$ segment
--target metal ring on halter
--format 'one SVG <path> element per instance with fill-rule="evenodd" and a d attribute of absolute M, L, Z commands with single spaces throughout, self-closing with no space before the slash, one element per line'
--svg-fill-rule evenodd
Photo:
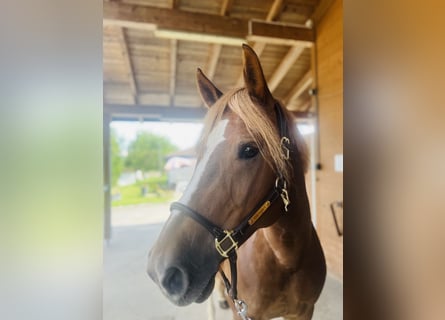
<path fill-rule="evenodd" d="M 286 189 L 287 185 L 285 180 L 279 177 L 277 177 L 275 183 L 275 188 L 278 189 L 283 190 L 281 189 Z M 280 181 L 283 184 L 281 185 L 280 186 Z"/>

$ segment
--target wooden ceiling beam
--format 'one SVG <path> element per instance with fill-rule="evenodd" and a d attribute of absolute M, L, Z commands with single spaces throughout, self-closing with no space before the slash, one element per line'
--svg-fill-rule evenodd
<path fill-rule="evenodd" d="M 308 99 L 307 99 L 303 102 L 299 104 L 295 107 L 288 107 L 288 110 L 292 112 L 298 111 L 299 112 L 309 112 L 312 106 L 312 99 L 310 98 Z"/>
<path fill-rule="evenodd" d="M 305 101 L 299 108 L 299 110 L 303 111 L 304 112 L 308 112 L 312 107 L 313 101 L 312 101 L 313 99 L 311 97 Z"/>
<path fill-rule="evenodd" d="M 276 20 L 283 8 L 283 0 L 274 0 L 274 1 L 271 7 L 265 20 L 265 21 L 270 22 Z M 253 44 L 253 48 L 257 54 L 259 57 L 265 48 L 267 42 L 257 42 Z"/>
<path fill-rule="evenodd" d="M 175 101 L 176 82 L 177 62 L 177 41 L 176 39 L 172 39 L 171 41 L 170 39 L 170 73 L 169 96 L 169 106 L 173 108 Z M 175 9 L 177 9 L 179 0 L 169 0 L 171 1 L 170 6 L 170 8 Z"/>
<path fill-rule="evenodd" d="M 267 42 L 268 44 L 285 45 L 304 45 L 309 47 L 313 45 L 314 39 L 312 37 L 314 34 L 312 29 L 305 27 L 295 25 L 291 27 L 286 24 L 277 22 L 268 22 L 252 20 L 249 20 L 249 34 L 246 40 L 260 42 Z"/>
<path fill-rule="evenodd" d="M 156 36 L 173 39 L 198 41 L 231 45 L 238 45 L 246 41 L 261 41 L 289 45 L 301 43 L 311 45 L 314 41 L 314 34 L 312 29 L 296 25 L 272 23 L 265 21 L 250 20 L 231 17 L 163 8 L 111 2 L 103 2 L 103 25 L 115 25 L 123 27 L 140 28 L 154 30 Z"/>
<path fill-rule="evenodd" d="M 171 2 L 170 6 L 172 9 L 176 9 L 178 6 L 179 0 L 170 0 Z"/>
<path fill-rule="evenodd" d="M 170 86 L 169 90 L 170 98 L 170 106 L 174 106 L 174 99 L 176 88 L 176 81 L 177 61 L 177 40 L 172 39 L 170 43 Z"/>
<path fill-rule="evenodd" d="M 274 0 L 274 1 L 270 9 L 266 18 L 266 21 L 273 21 L 277 19 L 283 8 L 283 0 Z"/>
<path fill-rule="evenodd" d="M 265 20 L 268 22 L 275 20 L 280 13 L 281 13 L 283 6 L 283 0 L 274 0 L 274 1 L 269 11 Z M 258 57 L 260 57 L 266 46 L 266 42 L 255 42 L 252 47 L 253 49 L 256 53 Z M 241 73 L 237 80 L 236 87 L 238 87 L 242 86 L 244 80 L 243 76 L 243 72 L 241 70 Z"/>
<path fill-rule="evenodd" d="M 122 54 L 124 62 L 125 69 L 128 76 L 128 80 L 130 85 L 131 93 L 133 97 L 133 103 L 137 103 L 138 90 L 137 87 L 134 70 L 128 46 L 128 41 L 125 32 L 124 28 L 119 28 L 118 31 L 117 36 L 121 45 L 122 50 Z"/>
<path fill-rule="evenodd" d="M 220 15 L 222 16 L 226 16 L 231 9 L 233 4 L 233 0 L 223 0 L 223 4 L 220 11 Z"/>
<path fill-rule="evenodd" d="M 269 89 L 273 92 L 278 86 L 288 72 L 290 67 L 295 63 L 304 51 L 304 46 L 292 46 L 289 50 L 284 58 L 275 70 L 268 82 Z M 276 20 L 279 15 L 283 9 L 283 0 L 275 0 L 272 5 L 266 18 L 266 21 L 271 21 Z M 273 43 L 270 40 L 269 43 Z M 259 43 L 265 43 L 264 41 Z M 264 48 L 263 46 L 261 53 Z"/>
<path fill-rule="evenodd" d="M 264 50 L 267 44 L 264 42 L 257 42 L 252 45 L 252 49 L 255 51 L 258 56 L 260 56 Z"/>
<path fill-rule="evenodd" d="M 298 119 L 304 119 L 313 118 L 317 115 L 316 114 L 312 112 L 296 111 L 289 111 Z"/>
<path fill-rule="evenodd" d="M 213 44 L 210 50 L 209 57 L 209 59 L 206 68 L 206 76 L 211 80 L 212 80 L 215 74 L 218 61 L 219 61 L 220 53 L 222 49 L 222 45 L 218 44 Z"/>
<path fill-rule="evenodd" d="M 206 76 L 211 80 L 213 79 L 219 59 L 222 47 L 222 45 L 220 44 L 213 44 L 210 50 L 208 63 L 206 67 Z M 233 0 L 223 0 L 223 4 L 220 11 L 220 15 L 223 16 L 227 16 L 232 7 L 233 3 Z"/>
<path fill-rule="evenodd" d="M 299 46 L 295 46 L 290 48 L 288 52 L 276 69 L 268 81 L 268 86 L 272 93 L 276 89 L 281 81 L 285 76 L 290 68 L 301 55 L 306 47 Z"/>
<path fill-rule="evenodd" d="M 321 20 L 331 5 L 333 4 L 334 0 L 320 0 L 319 4 L 317 6 L 314 10 L 309 19 L 310 20 L 312 21 L 312 24 L 317 25 Z"/>
<path fill-rule="evenodd" d="M 202 121 L 206 114 L 208 109 L 200 107 L 201 108 L 181 107 L 149 106 L 141 105 L 131 105 L 109 104 L 104 104 L 104 114 L 110 115 L 113 120 L 132 120 L 136 121 L 141 120 L 172 121 L 176 120 L 187 121 Z M 303 119 L 311 118 L 315 117 L 315 114 L 311 112 L 295 111 L 290 111 L 296 118 Z"/>
<path fill-rule="evenodd" d="M 134 105 L 106 104 L 104 106 L 104 113 L 111 115 L 114 120 L 142 120 L 171 121 L 178 120 L 182 121 L 186 120 L 191 121 L 202 121 L 207 111 L 207 108 L 187 107 L 176 107 L 156 106 Z"/>
<path fill-rule="evenodd" d="M 313 81 L 312 71 L 310 68 L 305 74 L 297 83 L 284 100 L 284 101 L 286 105 L 293 100 L 299 97 L 303 92 L 309 88 Z"/>

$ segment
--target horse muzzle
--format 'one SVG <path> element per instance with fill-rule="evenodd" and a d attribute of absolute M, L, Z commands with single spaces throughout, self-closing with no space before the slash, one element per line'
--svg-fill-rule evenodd
<path fill-rule="evenodd" d="M 172 215 L 165 225 L 159 237 L 148 255 L 148 259 L 147 272 L 151 279 L 158 285 L 165 296 L 173 303 L 179 306 L 184 306 L 195 302 L 199 303 L 205 301 L 212 292 L 214 284 L 214 277 L 217 271 L 220 260 L 218 255 L 212 246 L 214 241 L 207 231 L 189 219 L 181 215 Z"/>
<path fill-rule="evenodd" d="M 170 265 L 165 268 L 156 268 L 156 263 L 151 263 L 151 253 L 150 251 L 147 272 L 151 279 L 158 285 L 165 296 L 174 304 L 180 306 L 184 306 L 193 303 L 193 302 L 200 303 L 206 300 L 210 295 L 214 286 L 214 274 L 211 275 L 209 279 L 202 278 L 202 274 L 198 278 L 199 272 L 194 275 L 186 267 L 179 265 Z"/>

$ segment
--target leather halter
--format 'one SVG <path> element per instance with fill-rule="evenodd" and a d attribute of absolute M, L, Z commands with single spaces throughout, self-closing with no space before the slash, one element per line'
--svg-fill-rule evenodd
<path fill-rule="evenodd" d="M 215 238 L 215 248 L 221 257 L 221 261 L 227 258 L 229 259 L 231 272 L 232 285 L 220 268 L 220 272 L 224 281 L 227 291 L 234 302 L 239 314 L 243 317 L 242 313 L 246 316 L 247 310 L 246 304 L 241 300 L 237 300 L 237 272 L 236 267 L 237 255 L 236 250 L 259 228 L 254 224 L 265 214 L 267 214 L 269 208 L 280 196 L 284 204 L 285 213 L 290 202 L 287 193 L 287 186 L 282 174 L 279 171 L 275 184 L 268 193 L 233 230 L 227 230 L 215 224 L 196 211 L 185 205 L 179 202 L 173 202 L 170 207 L 171 210 L 176 209 L 190 217 L 209 231 Z M 291 148 L 286 121 L 280 105 L 276 102 L 274 107 L 277 119 L 284 159 L 288 160 Z M 248 319 L 247 316 L 242 319 Z"/>

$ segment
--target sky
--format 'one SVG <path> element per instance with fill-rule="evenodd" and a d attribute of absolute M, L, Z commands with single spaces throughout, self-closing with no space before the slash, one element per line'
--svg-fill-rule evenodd
<path fill-rule="evenodd" d="M 181 150 L 193 147 L 198 141 L 202 128 L 202 123 L 190 123 L 168 122 L 155 122 L 143 121 L 145 122 L 130 121 L 126 122 L 122 121 L 113 121 L 110 126 L 114 129 L 121 141 L 123 149 L 126 149 L 131 141 L 135 139 L 139 131 L 146 131 L 169 138 L 169 140 Z"/>
<path fill-rule="evenodd" d="M 166 137 L 181 150 L 193 147 L 198 141 L 202 128 L 202 123 L 191 123 L 169 122 L 154 122 L 146 121 L 142 122 L 132 121 L 112 121 L 111 126 L 117 134 L 120 140 L 124 155 L 126 155 L 126 150 L 130 142 L 135 139 L 139 131 L 146 131 Z M 299 129 L 302 134 L 308 134 L 313 132 L 313 126 L 301 124 L 299 124 Z"/>

